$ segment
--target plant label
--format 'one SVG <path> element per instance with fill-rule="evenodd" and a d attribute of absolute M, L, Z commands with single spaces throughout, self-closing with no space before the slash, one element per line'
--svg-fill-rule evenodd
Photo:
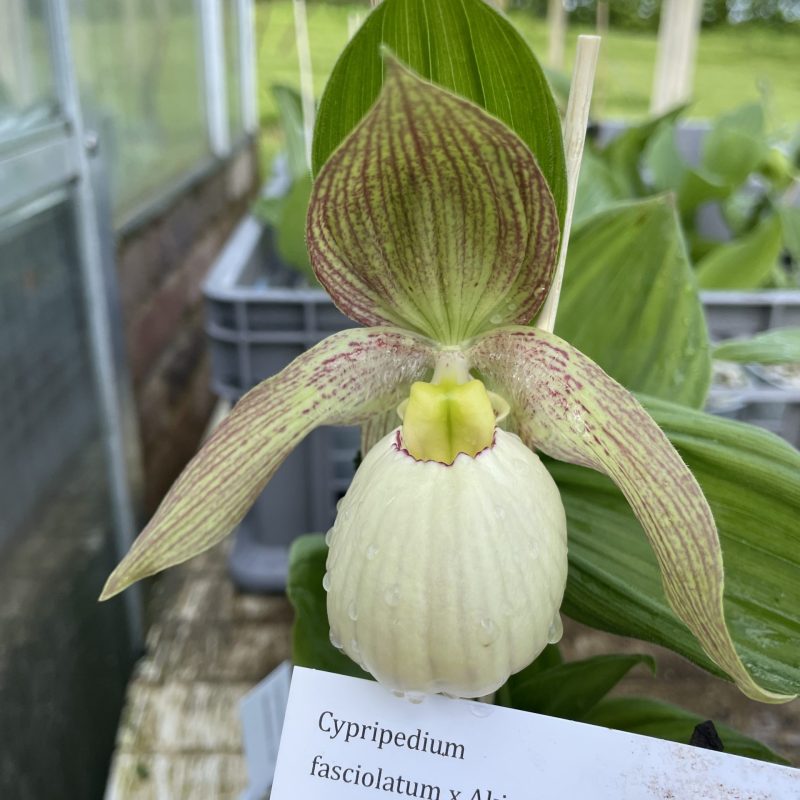
<path fill-rule="evenodd" d="M 430 696 L 417 705 L 396 696 L 374 682 L 296 667 L 293 676 L 270 800 L 346 800 L 409 797 L 430 800 L 526 800 L 557 797 L 599 800 L 654 800 L 696 798 L 711 800 L 796 800 L 800 795 L 800 771 L 731 755 L 478 702 Z"/>

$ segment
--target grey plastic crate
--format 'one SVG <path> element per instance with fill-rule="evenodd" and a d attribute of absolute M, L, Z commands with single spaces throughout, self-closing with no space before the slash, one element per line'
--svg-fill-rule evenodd
<path fill-rule="evenodd" d="M 283 369 L 290 361 L 332 333 L 355 326 L 353 322 L 338 311 L 322 288 L 310 288 L 296 273 L 282 265 L 272 245 L 272 231 L 250 215 L 238 227 L 217 260 L 204 287 L 207 310 L 207 330 L 211 349 L 214 392 L 233 403 L 253 386 Z M 299 535 L 314 531 L 325 531 L 334 521 L 336 504 L 346 491 L 354 472 L 360 436 L 358 428 L 322 427 L 306 438 L 283 463 L 238 529 L 230 562 L 231 574 L 239 587 L 252 591 L 281 591 L 285 586 L 289 545 Z"/>
<path fill-rule="evenodd" d="M 710 335 L 713 341 L 719 342 L 732 338 L 748 337 L 773 328 L 793 326 L 800 326 L 800 290 L 764 290 L 760 291 L 703 291 L 701 295 Z"/>
<path fill-rule="evenodd" d="M 800 326 L 800 290 L 763 290 L 750 292 L 728 291 L 704 291 L 701 295 L 711 339 L 715 342 L 751 336 L 774 328 Z M 724 408 L 723 415 L 769 429 L 800 449 L 800 389 L 774 386 L 752 375 L 747 388 L 731 390 L 711 390 L 710 407 Z"/>

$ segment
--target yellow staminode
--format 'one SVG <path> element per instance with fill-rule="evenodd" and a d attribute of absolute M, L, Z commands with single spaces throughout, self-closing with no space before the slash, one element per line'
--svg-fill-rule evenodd
<path fill-rule="evenodd" d="M 415 459 L 422 461 L 436 461 L 450 465 L 460 452 L 473 456 L 492 444 L 495 426 L 495 414 L 490 397 L 481 381 L 473 379 L 461 384 L 449 378 L 437 383 L 416 382 L 412 385 L 409 398 L 404 412 L 402 433 L 404 446 Z"/>

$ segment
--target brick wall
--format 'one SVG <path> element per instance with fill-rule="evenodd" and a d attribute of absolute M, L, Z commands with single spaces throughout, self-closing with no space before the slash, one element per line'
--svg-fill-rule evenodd
<path fill-rule="evenodd" d="M 202 284 L 212 264 L 236 224 L 248 208 L 258 186 L 256 147 L 248 145 L 231 160 L 200 180 L 158 214 L 126 234 L 118 241 L 117 260 L 125 335 L 138 415 L 145 484 L 145 512 L 149 515 L 197 447 L 215 401 L 209 389 L 210 367 L 203 326 Z"/>

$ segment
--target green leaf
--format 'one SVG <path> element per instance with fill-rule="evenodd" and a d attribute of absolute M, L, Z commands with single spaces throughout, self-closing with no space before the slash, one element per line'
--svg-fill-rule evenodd
<path fill-rule="evenodd" d="M 312 280 L 316 281 L 311 265 L 305 239 L 306 218 L 311 190 L 311 177 L 306 175 L 293 183 L 281 206 L 279 219 L 276 224 L 276 247 L 279 255 L 284 262 L 300 271 Z"/>
<path fill-rule="evenodd" d="M 101 599 L 108 599 L 140 579 L 187 560 L 220 542 L 240 521 L 284 459 L 307 434 L 320 425 L 350 425 L 359 424 L 407 397 L 410 383 L 428 376 L 434 364 L 431 343 L 407 332 L 388 328 L 351 329 L 332 335 L 295 359 L 291 364 L 244 395 L 179 476 L 150 521 L 106 583 Z"/>
<path fill-rule="evenodd" d="M 664 123 L 657 131 L 646 146 L 643 161 L 646 173 L 656 191 L 671 191 L 675 193 L 679 210 L 683 219 L 689 220 L 700 205 L 708 201 L 723 199 L 731 193 L 732 187 L 716 177 L 690 167 L 679 153 L 676 142 L 676 130 L 675 125 Z"/>
<path fill-rule="evenodd" d="M 733 640 L 745 664 L 759 682 L 777 692 L 794 695 L 800 688 L 800 525 L 800 452 L 765 430 L 649 398 L 646 407 L 666 433 L 699 482 L 716 518 L 725 566 L 725 612 Z M 658 564 L 640 526 L 619 491 L 607 480 L 583 468 L 554 462 L 547 465 L 560 487 L 568 518 L 570 570 L 563 611 L 570 616 L 590 626 L 662 644 L 719 675 L 695 639 L 673 614 L 661 588 Z"/>
<path fill-rule="evenodd" d="M 707 171 L 719 177 L 732 186 L 737 186 L 745 181 L 750 174 L 755 171 L 767 151 L 767 145 L 764 133 L 764 120 L 763 109 L 760 103 L 753 103 L 741 107 L 718 118 L 704 140 L 702 164 Z"/>
<path fill-rule="evenodd" d="M 370 15 L 343 52 L 333 70 L 320 103 L 313 144 L 313 167 L 315 175 L 328 158 L 367 112 L 379 94 L 384 74 L 379 48 L 386 46 L 402 61 L 423 77 L 479 105 L 512 128 L 532 150 L 555 198 L 559 221 L 563 221 L 566 204 L 566 174 L 559 114 L 544 72 L 522 37 L 506 19 L 482 0 L 384 0 Z"/>
<path fill-rule="evenodd" d="M 680 743 L 688 744 L 696 725 L 700 724 L 705 718 L 675 706 L 647 698 L 621 697 L 603 700 L 588 714 L 584 721 L 591 724 Z M 725 725 L 714 723 L 727 753 L 780 764 L 789 764 L 786 760 L 759 742 L 744 735 Z"/>
<path fill-rule="evenodd" d="M 287 582 L 287 595 L 295 611 L 293 631 L 293 661 L 295 665 L 372 680 L 370 675 L 359 668 L 355 662 L 330 643 L 326 595 L 322 583 L 326 568 L 328 548 L 321 534 L 308 534 L 298 538 L 293 542 L 290 552 Z"/>
<path fill-rule="evenodd" d="M 660 568 L 660 578 L 670 606 L 695 635 L 712 660 L 732 678 L 747 696 L 767 702 L 784 702 L 790 698 L 769 693 L 757 684 L 735 650 L 724 616 L 722 554 L 714 519 L 701 489 L 675 449 L 635 398 L 586 356 L 559 337 L 538 329 L 506 327 L 479 337 L 467 352 L 469 363 L 482 373 L 493 389 L 507 399 L 518 434 L 527 446 L 561 460 L 591 468 L 612 478 L 639 519 Z M 697 413 L 683 406 L 674 406 L 689 415 Z M 651 588 L 651 597 L 659 581 L 656 576 Z"/>
<path fill-rule="evenodd" d="M 770 330 L 747 339 L 729 340 L 717 346 L 714 350 L 713 355 L 715 359 L 746 363 L 775 364 L 800 363 L 800 328 L 783 328 Z"/>
<path fill-rule="evenodd" d="M 308 215 L 307 242 L 314 271 L 339 308 L 348 316 L 366 325 L 390 324 L 418 332 L 443 344 L 457 344 L 486 329 L 511 321 L 528 322 L 541 306 L 552 278 L 558 243 L 558 223 L 551 193 L 529 149 L 510 129 L 473 104 L 427 82 L 392 59 L 380 97 L 365 118 L 326 163 L 315 180 Z"/>
<path fill-rule="evenodd" d="M 590 217 L 607 209 L 626 197 L 625 193 L 620 190 L 616 176 L 612 170 L 605 161 L 588 148 L 584 152 L 581 163 L 581 168 L 573 215 L 573 231 L 584 221 Z"/>
<path fill-rule="evenodd" d="M 800 264 L 800 207 L 782 205 L 778 207 L 778 214 L 781 222 L 782 230 L 782 237 L 784 245 L 795 262 Z"/>
<path fill-rule="evenodd" d="M 710 382 L 711 365 L 705 316 L 675 210 L 668 197 L 662 196 L 602 211 L 572 233 L 555 332 L 598 364 L 625 388 L 702 408 Z"/>
<path fill-rule="evenodd" d="M 522 710 L 580 721 L 634 667 L 640 664 L 646 664 L 655 672 L 655 662 L 650 656 L 635 654 L 631 655 L 602 655 L 580 661 L 560 664 L 534 673 L 524 670 L 510 679 L 509 684 L 511 706 Z"/>
<path fill-rule="evenodd" d="M 762 219 L 751 232 L 731 242 L 720 245 L 699 261 L 696 266 L 698 283 L 702 289 L 753 289 L 761 287 L 768 283 L 775 269 L 781 251 L 783 238 L 780 218 L 774 214 Z"/>
<path fill-rule="evenodd" d="M 664 125 L 675 122 L 685 110 L 686 106 L 678 106 L 662 115 L 654 117 L 638 125 L 629 126 L 605 146 L 600 155 L 614 176 L 622 196 L 626 198 L 640 196 L 648 192 L 641 178 L 641 164 L 644 152 L 652 138 Z"/>
<path fill-rule="evenodd" d="M 305 136 L 304 132 L 301 96 L 296 89 L 283 85 L 273 85 L 272 90 L 278 109 L 279 117 L 284 136 L 290 175 L 293 181 L 305 178 L 309 175 L 309 169 L 306 158 Z"/>

